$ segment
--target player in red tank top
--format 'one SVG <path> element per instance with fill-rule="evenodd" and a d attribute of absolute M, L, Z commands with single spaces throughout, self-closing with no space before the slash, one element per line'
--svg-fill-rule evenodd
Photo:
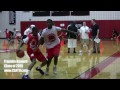
<path fill-rule="evenodd" d="M 31 70 L 35 64 L 36 62 L 36 58 L 37 60 L 42 62 L 42 64 L 35 69 L 38 71 L 43 75 L 44 75 L 44 73 L 41 69 L 41 67 L 45 66 L 47 64 L 47 60 L 41 52 L 39 48 L 38 41 L 39 39 L 40 41 L 40 35 L 38 34 L 38 30 L 35 26 L 32 30 L 32 34 L 30 34 L 24 39 L 23 40 L 23 41 L 18 48 L 17 52 L 18 51 L 19 51 L 21 47 L 22 47 L 24 43 L 27 44 L 28 48 L 27 46 L 27 53 L 30 58 L 31 62 L 31 63 L 28 68 L 28 69 L 25 74 L 25 76 L 24 74 L 22 78 L 25 79 L 30 79 L 29 74 Z"/>

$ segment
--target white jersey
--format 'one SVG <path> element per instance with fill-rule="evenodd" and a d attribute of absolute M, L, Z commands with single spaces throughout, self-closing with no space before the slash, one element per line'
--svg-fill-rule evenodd
<path fill-rule="evenodd" d="M 83 26 L 79 29 L 78 30 L 81 35 L 81 38 L 84 39 L 89 39 L 89 35 L 87 34 L 90 32 L 89 27 L 87 26 Z M 84 32 L 89 32 L 87 33 Z"/>
<path fill-rule="evenodd" d="M 31 33 L 33 31 L 29 28 L 28 28 L 24 31 L 24 35 L 27 35 Z"/>
<path fill-rule="evenodd" d="M 45 45 L 47 49 L 52 48 L 57 45 L 60 44 L 60 39 L 58 37 L 57 31 L 59 31 L 63 29 L 61 28 L 56 26 L 52 26 L 52 28 L 51 29 L 45 28 L 42 33 L 41 36 L 42 37 L 44 38 Z"/>

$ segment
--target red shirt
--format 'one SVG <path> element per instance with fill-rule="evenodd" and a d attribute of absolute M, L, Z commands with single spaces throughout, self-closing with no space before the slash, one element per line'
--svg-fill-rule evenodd
<path fill-rule="evenodd" d="M 26 43 L 28 46 L 28 48 L 33 50 L 37 45 L 39 40 L 40 40 L 40 35 L 38 34 L 37 36 L 33 36 L 33 34 L 30 34 L 26 37 L 28 38 L 23 39 L 24 43 Z"/>

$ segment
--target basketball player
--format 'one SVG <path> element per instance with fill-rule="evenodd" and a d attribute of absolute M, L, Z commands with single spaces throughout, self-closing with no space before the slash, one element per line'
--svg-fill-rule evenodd
<path fill-rule="evenodd" d="M 71 31 L 65 30 L 62 29 L 62 28 L 55 26 L 54 25 L 52 20 L 50 19 L 48 19 L 47 22 L 47 28 L 44 29 L 41 35 L 41 40 L 43 40 L 44 41 L 47 53 L 48 62 L 46 70 L 46 75 L 48 75 L 49 71 L 49 67 L 51 63 L 52 58 L 54 58 L 54 62 L 53 73 L 56 74 L 57 72 L 57 68 L 58 58 L 60 51 L 60 39 L 58 37 L 57 31 L 65 31 L 70 32 L 76 34 L 76 33 Z"/>
<path fill-rule="evenodd" d="M 47 61 L 43 54 L 41 52 L 39 48 L 37 47 L 39 47 L 38 44 L 38 40 L 40 40 L 40 36 L 38 32 L 38 29 L 35 27 L 32 28 L 32 33 L 28 35 L 24 40 L 23 38 L 23 43 L 19 45 L 21 46 L 19 46 L 17 51 L 19 51 L 21 47 L 22 47 L 24 43 L 27 44 L 28 48 L 27 46 L 27 53 L 30 58 L 31 62 L 31 63 L 28 68 L 25 74 L 25 76 L 24 74 L 22 78 L 25 79 L 30 79 L 29 74 L 31 70 L 35 64 L 36 62 L 36 58 L 37 60 L 42 62 L 42 64 L 35 69 L 38 71 L 43 75 L 44 75 L 44 73 L 41 69 L 41 66 L 42 68 L 45 64 L 46 66 Z"/>
<path fill-rule="evenodd" d="M 12 31 L 8 31 L 8 29 L 6 29 L 5 32 L 7 40 L 9 45 L 13 44 L 14 40 L 13 41 L 14 35 Z"/>
<path fill-rule="evenodd" d="M 36 26 L 34 25 L 30 25 L 30 27 L 29 27 L 24 31 L 24 35 L 23 35 L 22 39 L 25 39 L 26 38 L 28 34 L 32 33 L 32 28 Z"/>

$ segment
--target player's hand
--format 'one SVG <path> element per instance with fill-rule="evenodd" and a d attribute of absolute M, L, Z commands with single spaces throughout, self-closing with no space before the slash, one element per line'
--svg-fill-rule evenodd
<path fill-rule="evenodd" d="M 17 52 L 21 51 L 20 50 L 19 47 L 16 51 Z"/>

